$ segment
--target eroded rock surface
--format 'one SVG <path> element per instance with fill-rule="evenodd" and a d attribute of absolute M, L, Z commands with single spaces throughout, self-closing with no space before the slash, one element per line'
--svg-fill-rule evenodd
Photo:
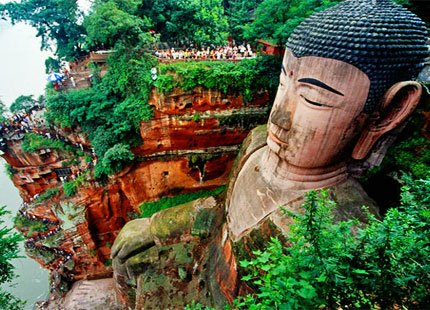
<path fill-rule="evenodd" d="M 239 95 L 224 95 L 217 91 L 199 87 L 186 93 L 176 88 L 171 95 L 160 95 L 154 91 L 149 103 L 154 107 L 154 119 L 141 123 L 140 129 L 143 141 L 141 145 L 132 150 L 137 159 L 121 172 L 109 178 L 105 185 L 94 179 L 92 170 L 86 164 L 91 152 L 91 146 L 86 136 L 77 128 L 62 128 L 54 132 L 47 127 L 37 128 L 32 134 L 47 137 L 53 141 L 60 140 L 72 148 L 68 150 L 56 147 L 40 147 L 34 152 L 22 152 L 22 135 L 10 135 L 3 157 L 13 169 L 12 181 L 19 190 L 25 204 L 19 215 L 23 224 L 19 228 L 27 237 L 26 248 L 29 255 L 51 271 L 52 282 L 51 293 L 56 298 L 60 298 L 74 281 L 110 277 L 112 273 L 111 262 L 111 247 L 121 228 L 139 212 L 139 205 L 163 197 L 204 190 L 211 190 L 226 184 L 240 145 L 251 127 L 264 121 L 267 116 L 268 93 L 262 91 L 253 102 L 245 104 Z M 202 252 L 199 243 L 187 245 L 188 239 L 184 242 L 183 264 L 176 271 L 179 282 L 188 279 L 195 272 L 199 272 L 193 264 L 189 263 L 189 256 Z M 161 263 L 173 268 L 175 259 L 171 253 L 183 248 L 168 244 L 157 255 Z M 68 197 L 63 190 L 63 182 L 76 180 L 80 176 L 81 180 L 74 195 Z M 209 232 L 204 224 L 194 227 L 191 239 L 197 239 Z M 48 189 L 58 189 L 58 192 L 43 200 L 39 199 Z M 195 292 L 200 282 L 196 280 L 189 292 Z"/>

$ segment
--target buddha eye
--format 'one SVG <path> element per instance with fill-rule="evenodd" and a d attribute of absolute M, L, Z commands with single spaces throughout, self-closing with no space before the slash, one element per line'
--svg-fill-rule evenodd
<path fill-rule="evenodd" d="M 308 99 L 302 95 L 299 96 L 301 97 L 308 103 L 314 106 L 323 107 L 330 107 L 330 106 L 323 104 L 312 101 Z"/>

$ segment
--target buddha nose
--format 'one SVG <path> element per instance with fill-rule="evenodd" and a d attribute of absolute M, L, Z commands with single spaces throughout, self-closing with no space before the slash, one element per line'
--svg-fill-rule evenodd
<path fill-rule="evenodd" d="M 291 127 L 291 112 L 287 111 L 284 111 L 276 110 L 272 113 L 271 118 L 271 122 L 281 128 L 287 131 L 289 131 Z"/>

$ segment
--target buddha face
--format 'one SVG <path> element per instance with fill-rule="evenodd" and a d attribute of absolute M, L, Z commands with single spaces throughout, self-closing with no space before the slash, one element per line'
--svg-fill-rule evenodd
<path fill-rule="evenodd" d="M 267 141 L 269 148 L 290 166 L 301 168 L 324 168 L 343 161 L 351 154 L 352 143 L 361 132 L 368 115 L 362 112 L 368 95 L 370 81 L 366 74 L 350 64 L 340 61 L 326 58 L 311 56 L 297 58 L 287 49 L 284 56 L 280 79 L 280 83 L 268 123 L 268 136 Z"/>

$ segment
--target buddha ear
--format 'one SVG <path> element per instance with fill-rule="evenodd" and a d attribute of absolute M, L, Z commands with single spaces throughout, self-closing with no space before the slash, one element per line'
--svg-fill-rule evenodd
<path fill-rule="evenodd" d="M 381 136 L 395 128 L 408 118 L 417 106 L 420 100 L 422 92 L 422 87 L 418 82 L 413 81 L 395 83 L 385 94 L 382 99 L 380 113 L 379 117 L 366 128 L 360 137 L 352 153 L 352 158 L 359 160 L 364 159 Z"/>

